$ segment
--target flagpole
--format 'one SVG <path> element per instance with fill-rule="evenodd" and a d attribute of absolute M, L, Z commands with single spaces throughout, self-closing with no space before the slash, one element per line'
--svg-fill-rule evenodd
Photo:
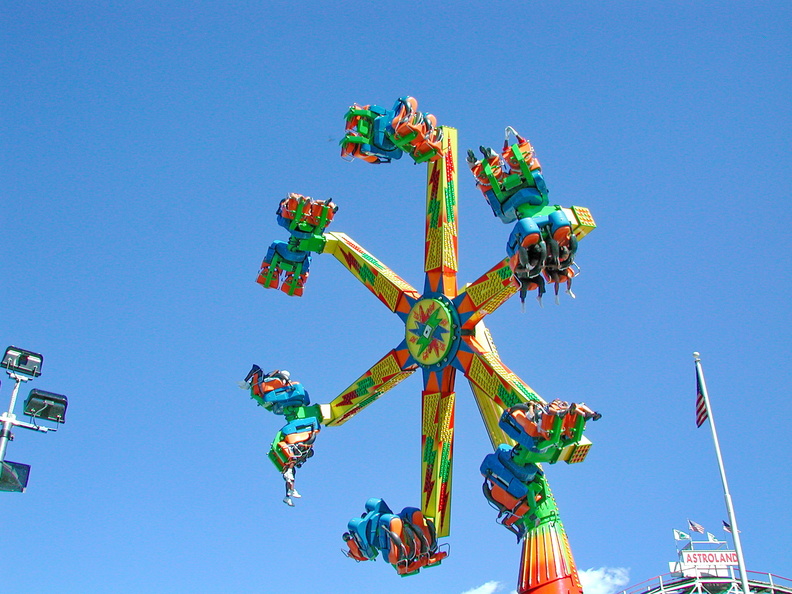
<path fill-rule="evenodd" d="M 750 594 L 747 575 L 737 523 L 729 490 L 714 420 L 702 369 L 700 359 L 700 353 L 694 352 L 693 354 L 700 388 L 704 399 L 711 429 L 724 492 L 724 496 L 730 523 L 732 528 L 732 533 L 738 560 L 738 566 L 740 571 L 742 587 L 744 594 Z"/>

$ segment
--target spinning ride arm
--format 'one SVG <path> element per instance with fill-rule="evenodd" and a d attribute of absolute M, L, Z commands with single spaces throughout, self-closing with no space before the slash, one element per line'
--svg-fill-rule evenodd
<path fill-rule="evenodd" d="M 420 295 L 415 289 L 361 246 L 345 234 L 329 232 L 325 235 L 326 243 L 323 249 L 323 253 L 330 253 L 346 268 L 391 311 L 398 314 L 402 319 L 406 318 L 412 306 Z"/>
<path fill-rule="evenodd" d="M 463 330 L 468 333 L 474 330 L 479 322 L 487 315 L 493 312 L 507 301 L 520 287 L 520 282 L 516 279 L 510 266 L 508 258 L 504 258 L 478 279 L 464 287 L 454 301 L 460 316 Z"/>
<path fill-rule="evenodd" d="M 512 445 L 516 443 L 501 429 L 499 422 L 505 406 L 502 400 L 492 398 L 487 389 L 497 388 L 498 384 L 493 384 L 491 380 L 487 381 L 485 377 L 486 371 L 481 371 L 481 366 L 473 363 L 471 358 L 469 369 L 474 373 L 480 374 L 479 382 L 475 382 L 468 378 L 468 382 L 474 397 L 493 449 L 497 449 L 499 444 L 506 443 Z M 477 324 L 474 337 L 476 346 L 481 352 L 491 353 L 491 356 L 498 357 L 496 348 L 488 329 L 482 324 Z"/>
<path fill-rule="evenodd" d="M 456 187 L 458 187 L 455 159 L 457 146 L 457 129 L 443 126 L 443 158 L 429 164 L 427 178 L 427 186 L 425 248 L 425 294 L 441 293 L 451 299 L 457 295 L 458 248 L 458 232 Z"/>
<path fill-rule="evenodd" d="M 476 333 L 463 333 L 462 337 L 463 343 L 458 354 L 458 359 L 464 374 L 470 383 L 486 394 L 498 406 L 503 409 L 528 401 L 543 403 L 542 398 L 502 363 L 491 341 L 485 343 L 483 339 L 486 334 L 486 329 L 479 323 Z"/>
<path fill-rule="evenodd" d="M 463 335 L 463 344 L 458 355 L 458 360 L 474 394 L 483 420 L 494 448 L 505 443 L 511 446 L 517 444 L 511 432 L 504 430 L 503 419 L 504 411 L 526 403 L 544 407 L 548 405 L 534 390 L 503 364 L 498 355 L 488 330 L 480 322 L 476 328 L 475 334 Z M 554 462 L 558 460 L 582 461 L 591 444 L 582 435 L 583 424 L 579 426 L 566 427 L 566 438 L 558 452 L 546 459 L 534 459 L 533 462 Z M 600 418 L 583 405 L 577 405 L 585 418 Z"/>
<path fill-rule="evenodd" d="M 426 516 L 434 520 L 439 538 L 450 535 L 450 512 L 452 477 L 452 463 L 454 439 L 454 421 L 455 403 L 454 380 L 456 369 L 450 366 L 437 371 L 424 371 L 424 389 L 422 393 L 422 433 L 421 454 L 422 510 Z"/>
<path fill-rule="evenodd" d="M 374 402 L 382 395 L 410 375 L 417 369 L 417 365 L 405 365 L 408 357 L 406 350 L 397 348 L 392 350 L 361 376 L 340 395 L 329 403 L 329 417 L 323 422 L 328 426 L 340 426 L 352 417 Z"/>

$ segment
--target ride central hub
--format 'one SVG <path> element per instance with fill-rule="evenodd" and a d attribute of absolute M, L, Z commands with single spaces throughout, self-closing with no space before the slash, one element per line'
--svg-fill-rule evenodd
<path fill-rule="evenodd" d="M 438 295 L 428 298 L 423 298 L 416 302 L 407 317 L 405 334 L 408 351 L 418 365 L 428 369 L 439 369 L 444 367 L 452 361 L 458 349 L 461 335 L 458 314 L 454 305 L 445 295 Z"/>

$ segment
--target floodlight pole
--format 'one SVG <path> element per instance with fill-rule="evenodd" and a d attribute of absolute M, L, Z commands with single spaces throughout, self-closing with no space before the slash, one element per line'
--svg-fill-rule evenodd
<path fill-rule="evenodd" d="M 5 461 L 5 456 L 8 443 L 11 438 L 11 429 L 15 424 L 16 418 L 13 411 L 14 411 L 20 385 L 23 381 L 27 381 L 28 378 L 14 373 L 9 372 L 9 376 L 16 381 L 15 382 L 8 411 L 3 413 L 0 417 L 2 421 L 2 428 L 0 431 L 0 464 Z"/>
<path fill-rule="evenodd" d="M 0 430 L 0 466 L 4 461 L 8 443 L 12 438 L 11 428 L 14 426 L 45 433 L 53 429 L 17 420 L 16 416 L 14 412 L 19 389 L 21 383 L 33 379 L 7 370 L 8 374 L 15 382 L 8 411 L 0 414 L 0 421 L 2 421 L 2 427 Z"/>

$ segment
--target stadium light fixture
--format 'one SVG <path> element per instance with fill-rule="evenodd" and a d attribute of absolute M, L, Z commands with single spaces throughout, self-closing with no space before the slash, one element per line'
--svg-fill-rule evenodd
<path fill-rule="evenodd" d="M 11 372 L 17 373 L 31 378 L 40 376 L 43 360 L 43 356 L 39 354 L 12 346 L 9 346 L 6 350 L 1 364 L 11 376 Z"/>
<path fill-rule="evenodd" d="M 60 423 L 65 423 L 65 415 L 68 402 L 66 396 L 61 395 L 37 389 L 32 389 L 24 403 L 24 414 L 34 419 L 42 419 Z"/>
<path fill-rule="evenodd" d="M 41 375 L 43 355 L 16 347 L 10 346 L 6 350 L 0 365 L 15 382 L 8 411 L 0 414 L 0 491 L 11 492 L 24 492 L 28 482 L 30 466 L 5 460 L 8 442 L 13 439 L 12 428 L 17 427 L 42 432 L 54 431 L 58 428 L 39 425 L 37 421 L 48 421 L 60 424 L 65 422 L 65 415 L 68 402 L 66 396 L 36 389 L 31 390 L 24 404 L 24 413 L 32 418 L 32 423 L 18 421 L 14 411 L 20 385 Z"/>

